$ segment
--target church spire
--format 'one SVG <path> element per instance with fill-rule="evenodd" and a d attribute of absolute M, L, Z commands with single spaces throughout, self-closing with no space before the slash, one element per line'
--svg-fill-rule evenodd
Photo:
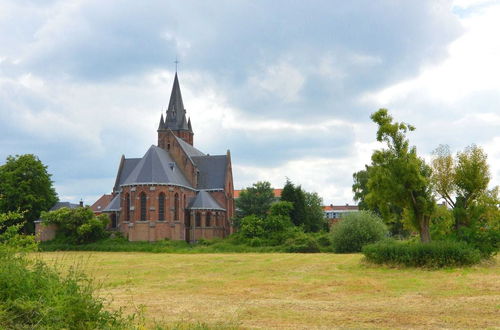
<path fill-rule="evenodd" d="M 159 125 L 158 130 L 162 130 L 165 129 L 165 124 L 163 114 L 162 112 L 160 121 Z"/>
<path fill-rule="evenodd" d="M 178 77 L 176 72 L 175 76 L 170 98 L 169 105 L 167 111 L 167 115 L 165 123 L 167 128 L 170 128 L 174 130 L 183 129 L 183 124 L 187 122 L 185 116 L 186 111 L 185 111 L 182 98 Z"/>
<path fill-rule="evenodd" d="M 163 141 L 157 145 L 162 146 L 168 146 L 168 142 L 164 143 L 163 139 L 164 139 L 163 134 L 170 129 L 175 135 L 193 146 L 193 133 L 190 121 L 187 120 L 186 115 L 186 111 L 184 108 L 177 72 L 176 71 L 170 98 L 165 120 L 163 122 L 163 116 L 160 120 L 160 123 L 158 131 L 159 137 L 159 141 Z"/>

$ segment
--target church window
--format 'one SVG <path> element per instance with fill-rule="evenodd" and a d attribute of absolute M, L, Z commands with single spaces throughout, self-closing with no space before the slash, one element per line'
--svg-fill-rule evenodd
<path fill-rule="evenodd" d="M 140 196 L 140 216 L 141 216 L 140 220 L 144 221 L 148 220 L 146 218 L 147 207 L 146 206 L 147 198 L 145 193 L 143 191 Z"/>
<path fill-rule="evenodd" d="M 114 214 L 111 214 L 111 228 L 117 228 L 117 220 L 116 213 L 112 213 Z"/>
<path fill-rule="evenodd" d="M 210 227 L 211 225 L 211 213 L 209 212 L 207 212 L 206 217 L 206 227 Z"/>
<path fill-rule="evenodd" d="M 195 226 L 197 227 L 201 227 L 201 213 L 199 212 L 197 212 L 195 218 Z"/>
<path fill-rule="evenodd" d="M 179 195 L 177 192 L 174 197 L 174 220 L 178 221 L 179 219 L 179 213 L 180 209 L 179 204 Z"/>
<path fill-rule="evenodd" d="M 158 204 L 158 220 L 161 221 L 165 221 L 165 195 L 164 193 L 160 193 L 159 195 Z"/>
<path fill-rule="evenodd" d="M 125 221 L 130 221 L 130 198 L 128 193 L 126 194 L 125 195 Z"/>

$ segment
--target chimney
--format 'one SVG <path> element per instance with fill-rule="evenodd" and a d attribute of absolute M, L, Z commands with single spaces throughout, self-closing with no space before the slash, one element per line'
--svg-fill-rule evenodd
<path fill-rule="evenodd" d="M 83 199 L 81 199 L 79 203 L 79 207 L 83 207 Z"/>

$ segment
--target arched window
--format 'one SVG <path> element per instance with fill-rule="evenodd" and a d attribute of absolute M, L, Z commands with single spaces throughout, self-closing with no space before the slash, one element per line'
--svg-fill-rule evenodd
<path fill-rule="evenodd" d="M 206 227 L 210 227 L 211 225 L 211 213 L 209 212 L 207 212 L 206 217 Z"/>
<path fill-rule="evenodd" d="M 177 192 L 174 197 L 174 220 L 178 221 L 179 219 L 179 196 Z"/>
<path fill-rule="evenodd" d="M 201 214 L 200 212 L 196 212 L 195 221 L 195 226 L 197 227 L 201 227 Z"/>
<path fill-rule="evenodd" d="M 140 195 L 140 219 L 141 221 L 145 221 L 148 219 L 146 218 L 147 212 L 147 207 L 146 205 L 147 199 L 146 195 L 143 191 Z"/>
<path fill-rule="evenodd" d="M 110 217 L 111 217 L 111 228 L 117 228 L 117 220 L 116 213 L 112 213 Z"/>
<path fill-rule="evenodd" d="M 159 194 L 158 201 L 158 220 L 161 221 L 165 221 L 165 195 L 163 192 Z"/>
<path fill-rule="evenodd" d="M 128 193 L 126 193 L 124 198 L 125 200 L 125 217 L 125 221 L 129 222 L 130 220 L 130 197 Z"/>

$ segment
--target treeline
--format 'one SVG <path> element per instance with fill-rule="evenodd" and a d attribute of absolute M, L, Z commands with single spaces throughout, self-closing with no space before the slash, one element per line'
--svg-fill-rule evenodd
<path fill-rule="evenodd" d="M 395 122 L 386 109 L 381 109 L 370 116 L 378 126 L 376 140 L 385 144 L 385 148 L 373 151 L 371 162 L 364 169 L 353 174 L 354 182 L 353 186 L 354 200 L 358 202 L 360 209 L 369 210 L 382 217 L 389 228 L 391 235 L 398 238 L 409 238 L 413 232 L 418 232 L 421 243 L 428 243 L 432 240 L 464 242 L 479 251 L 485 258 L 498 252 L 500 239 L 500 200 L 498 187 L 488 189 L 491 178 L 486 154 L 480 146 L 472 145 L 454 156 L 447 145 L 441 145 L 433 152 L 431 162 L 427 163 L 417 152 L 417 148 L 410 145 L 407 134 L 416 129 L 412 125 L 402 122 Z M 438 199 L 444 203 L 438 204 Z M 403 253 L 409 253 L 407 248 Z"/>
<path fill-rule="evenodd" d="M 240 195 L 236 202 L 237 215 L 233 222 L 237 230 L 231 239 L 238 242 L 252 246 L 274 246 L 285 245 L 288 252 L 320 252 L 320 245 L 328 245 L 328 241 L 319 245 L 314 235 L 306 234 L 329 230 L 322 208 L 322 200 L 317 193 L 305 192 L 300 185 L 295 185 L 288 178 L 279 198 L 275 197 L 274 190 L 269 182 L 258 182 L 241 191 Z"/>

